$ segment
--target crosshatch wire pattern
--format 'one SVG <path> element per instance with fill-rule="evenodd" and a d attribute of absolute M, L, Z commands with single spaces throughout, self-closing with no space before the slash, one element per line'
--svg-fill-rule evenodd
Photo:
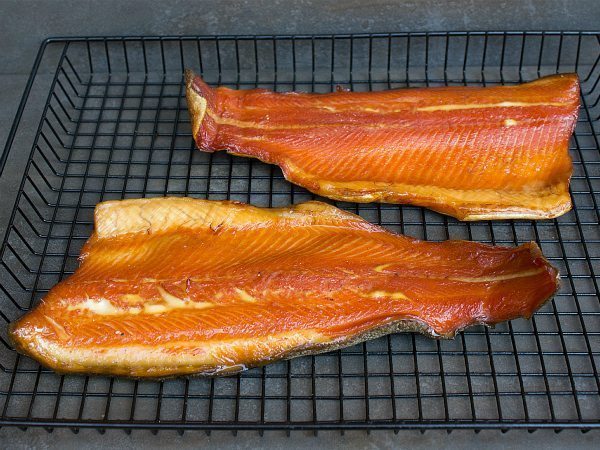
<path fill-rule="evenodd" d="M 279 429 L 474 428 L 579 428 L 585 431 L 600 425 L 600 310 L 597 272 L 600 255 L 600 157 L 598 145 L 600 39 L 596 33 L 427 33 L 330 36 L 115 38 L 49 39 L 42 47 L 32 73 L 32 84 L 44 75 L 52 80 L 1 249 L 0 276 L 0 425 L 56 427 L 133 428 L 222 429 Z M 571 146 L 574 168 L 571 190 L 576 209 L 556 220 L 465 223 L 413 206 L 335 203 L 389 229 L 427 240 L 466 239 L 508 246 L 535 240 L 562 275 L 561 291 L 529 321 L 517 320 L 490 328 L 474 327 L 445 342 L 412 334 L 397 334 L 326 354 L 280 362 L 226 378 L 199 378 L 152 381 L 58 375 L 15 353 L 7 339 L 7 325 L 28 310 L 57 282 L 75 271 L 79 250 L 92 231 L 93 207 L 102 200 L 172 195 L 237 200 L 263 206 L 282 206 L 314 198 L 309 192 L 285 181 L 279 168 L 222 153 L 208 154 L 195 150 L 184 95 L 183 68 L 194 68 L 210 83 L 233 87 L 328 92 L 340 85 L 355 90 L 376 90 L 400 87 L 455 85 L 493 85 L 518 82 L 557 72 L 578 72 L 582 83 L 582 108 Z M 11 159 L 26 149 L 11 148 L 12 132 L 4 156 Z M 5 208 L 14 200 L 2 198 Z"/>

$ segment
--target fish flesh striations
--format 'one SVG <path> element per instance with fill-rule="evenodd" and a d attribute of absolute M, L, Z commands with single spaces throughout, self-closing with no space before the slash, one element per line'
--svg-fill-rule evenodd
<path fill-rule="evenodd" d="M 558 271 L 545 260 L 535 242 L 511 248 L 462 241 L 424 242 L 387 231 L 355 215 L 320 202 L 309 202 L 285 208 L 265 209 L 239 203 L 174 197 L 103 202 L 95 208 L 95 231 L 82 250 L 80 267 L 69 277 L 51 289 L 38 306 L 10 326 L 9 335 L 16 349 L 58 372 L 103 374 L 136 377 L 159 377 L 195 374 L 209 375 L 226 374 L 285 358 L 328 351 L 397 331 L 418 331 L 434 337 L 450 338 L 459 330 L 475 324 L 491 324 L 531 315 L 558 290 Z"/>
<path fill-rule="evenodd" d="M 557 217 L 571 209 L 569 186 L 572 168 L 568 142 L 576 123 L 579 105 L 579 84 L 576 74 L 560 74 L 515 86 L 414 88 L 371 92 L 339 92 L 320 94 L 290 92 L 278 93 L 262 89 L 235 90 L 224 87 L 212 88 L 190 70 L 186 74 L 186 94 L 196 146 L 206 152 L 225 150 L 232 154 L 252 157 L 280 166 L 286 179 L 324 197 L 345 201 L 401 203 L 419 205 L 465 220 L 525 218 L 538 219 Z"/>

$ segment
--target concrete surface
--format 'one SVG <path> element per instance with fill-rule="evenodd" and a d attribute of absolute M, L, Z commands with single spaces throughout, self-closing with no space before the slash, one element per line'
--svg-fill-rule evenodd
<path fill-rule="evenodd" d="M 0 74 L 0 86 L 3 86 L 0 90 L 0 155 L 2 152 L 11 126 L 24 88 L 27 80 L 27 76 L 22 74 Z"/>
<path fill-rule="evenodd" d="M 103 436 L 92 430 L 82 430 L 77 436 L 68 430 L 55 430 L 51 435 L 42 430 L 29 430 L 25 432 L 3 429 L 0 432 L 0 444 L 11 443 L 5 448 L 18 449 L 42 449 L 59 448 L 65 450 L 86 448 L 93 449 L 115 448 L 122 449 L 134 449 L 142 447 L 146 450 L 177 448 L 182 450 L 196 448 L 222 448 L 242 450 L 259 448 L 278 450 L 302 450 L 310 446 L 317 449 L 340 448 L 351 449 L 401 449 L 426 450 L 437 449 L 460 450 L 474 448 L 497 449 L 511 449 L 526 448 L 530 450 L 597 449 L 597 433 L 590 433 L 583 435 L 577 431 L 565 431 L 557 435 L 552 431 L 538 431 L 531 434 L 525 431 L 515 431 L 504 434 L 494 431 L 484 431 L 478 434 L 468 431 L 460 431 L 449 434 L 443 431 L 429 431 L 423 434 L 415 431 L 402 432 L 396 435 L 391 432 L 378 431 L 367 434 L 363 432 L 348 432 L 343 436 L 335 432 L 321 432 L 316 438 L 312 433 L 294 432 L 288 437 L 279 432 L 266 432 L 262 438 L 255 432 L 240 432 L 235 437 L 229 432 L 214 432 L 209 436 L 201 432 L 188 432 L 181 436 L 173 431 L 162 432 L 155 436 L 148 431 L 135 431 L 128 435 L 122 431 L 108 431 Z"/>
<path fill-rule="evenodd" d="M 445 1 L 433 0 L 320 0 L 187 0 L 155 1 L 133 0 L 126 2 L 115 0 L 92 1 L 66 0 L 31 1 L 1 0 L 0 5 L 0 22 L 2 54 L 0 73 L 22 73 L 28 71 L 40 41 L 49 36 L 62 35 L 217 34 L 270 34 L 374 32 L 440 30 L 574 30 L 597 29 L 600 16 L 600 2 L 592 0 L 449 0 Z"/>
<path fill-rule="evenodd" d="M 530 30 L 553 29 L 572 30 L 597 29 L 600 22 L 600 2 L 593 0 L 570 1 L 550 0 L 508 0 L 495 2 L 483 0 L 451 0 L 444 2 L 429 0 L 390 1 L 378 0 L 320 1 L 260 0 L 254 1 L 232 0 L 177 0 L 166 2 L 134 0 L 126 3 L 113 0 L 95 1 L 58 0 L 36 1 L 0 0 L 0 151 L 3 146 L 36 52 L 43 37 L 57 35 L 220 34 L 324 33 L 429 30 Z M 534 449 L 597 448 L 598 433 L 538 431 L 532 434 L 516 431 L 505 434 L 498 432 L 455 432 L 449 435 L 444 432 L 403 432 L 397 435 L 390 432 L 350 432 L 341 437 L 339 433 L 321 433 L 316 437 L 309 433 L 295 432 L 288 438 L 283 433 L 267 432 L 262 438 L 256 433 L 240 432 L 236 438 L 229 433 L 214 433 L 208 437 L 203 433 L 190 432 L 182 436 L 170 431 L 162 432 L 155 436 L 148 431 L 138 431 L 128 435 L 121 431 L 108 431 L 104 436 L 92 430 L 82 430 L 77 436 L 68 430 L 56 430 L 51 435 L 40 429 L 31 429 L 25 432 L 3 427 L 0 431 L 0 448 L 148 448 L 191 448 L 207 446 L 218 448 L 258 448 L 293 449 L 306 447 L 387 448 L 529 448 Z"/>

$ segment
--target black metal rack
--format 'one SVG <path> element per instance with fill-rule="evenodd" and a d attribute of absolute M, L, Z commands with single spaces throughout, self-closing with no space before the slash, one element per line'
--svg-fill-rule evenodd
<path fill-rule="evenodd" d="M 0 163 L 2 208 L 15 204 L 4 220 L 5 232 L 0 258 L 0 426 L 95 428 L 204 430 L 337 429 L 501 429 L 576 428 L 584 431 L 600 427 L 600 299 L 596 272 L 600 267 L 600 158 L 598 136 L 600 109 L 600 34 L 591 32 L 460 32 L 314 36 L 141 37 L 112 37 L 49 39 L 41 46 Z M 518 82 L 557 72 L 577 71 L 582 82 L 582 108 L 571 148 L 575 168 L 571 189 L 575 210 L 555 220 L 463 223 L 420 208 L 408 206 L 341 203 L 337 204 L 391 230 L 430 240 L 470 239 L 508 246 L 535 239 L 563 275 L 561 292 L 529 321 L 519 320 L 489 329 L 475 326 L 450 341 L 435 341 L 418 335 L 398 334 L 327 354 L 280 362 L 233 377 L 212 379 L 181 379 L 159 382 L 76 376 L 60 376 L 15 353 L 6 339 L 6 325 L 33 306 L 56 282 L 73 272 L 80 248 L 92 231 L 92 209 L 101 200 L 149 196 L 180 195 L 214 199 L 229 198 L 265 206 L 292 204 L 313 197 L 309 192 L 285 182 L 279 169 L 250 159 L 194 151 L 181 76 L 185 66 L 199 71 L 208 82 L 240 88 L 257 86 L 280 90 L 331 91 L 337 84 L 361 91 L 407 86 L 486 85 Z"/>

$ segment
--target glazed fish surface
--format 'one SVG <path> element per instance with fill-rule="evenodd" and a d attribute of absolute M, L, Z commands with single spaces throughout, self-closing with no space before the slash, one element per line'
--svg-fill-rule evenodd
<path fill-rule="evenodd" d="M 309 202 L 285 208 L 269 209 L 231 202 L 176 198 L 156 198 L 104 202 L 95 208 L 95 231 L 82 250 L 81 264 L 74 274 L 51 289 L 41 303 L 10 327 L 9 336 L 18 351 L 61 373 L 90 373 L 137 377 L 159 377 L 196 374 L 208 375 L 227 374 L 285 358 L 328 351 L 397 331 L 418 331 L 434 337 L 450 338 L 459 330 L 475 324 L 491 324 L 531 315 L 557 290 L 559 273 L 545 260 L 535 242 L 514 248 L 498 247 L 464 241 L 424 242 L 387 231 L 352 214 L 320 202 Z"/>
<path fill-rule="evenodd" d="M 224 87 L 212 88 L 192 72 L 186 71 L 187 99 L 194 138 L 199 149 L 208 152 L 224 150 L 232 154 L 256 158 L 280 166 L 286 179 L 324 197 L 355 202 L 407 203 L 426 207 L 462 220 L 505 219 L 515 218 L 540 219 L 557 217 L 571 209 L 569 186 L 572 168 L 568 142 L 577 120 L 579 104 L 579 84 L 576 74 L 554 75 L 516 86 L 415 88 L 372 92 L 353 92 L 341 91 L 328 94 L 278 93 L 262 89 L 234 90 Z"/>

